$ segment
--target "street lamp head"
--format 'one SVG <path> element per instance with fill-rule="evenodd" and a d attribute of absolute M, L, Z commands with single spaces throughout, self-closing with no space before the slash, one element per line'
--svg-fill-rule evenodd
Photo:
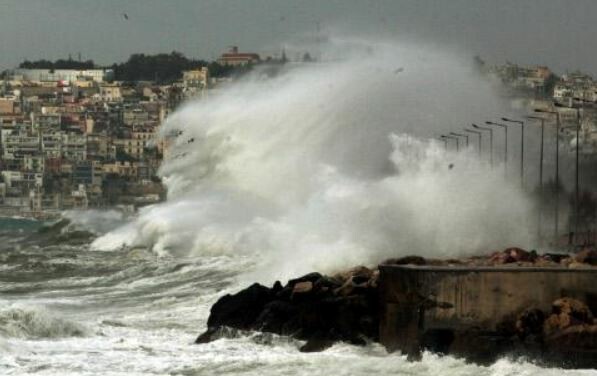
<path fill-rule="evenodd" d="M 544 118 L 537 116 L 526 116 L 524 117 L 528 119 L 539 120 L 545 120 Z"/>
<path fill-rule="evenodd" d="M 479 129 L 478 125 L 477 125 L 474 123 L 471 124 L 473 128 Z"/>
<path fill-rule="evenodd" d="M 507 119 L 509 118 L 502 117 L 501 119 L 502 121 L 506 121 L 510 122 L 513 120 Z"/>
<path fill-rule="evenodd" d="M 485 121 L 485 124 L 490 125 L 495 124 L 493 122 L 489 121 Z"/>

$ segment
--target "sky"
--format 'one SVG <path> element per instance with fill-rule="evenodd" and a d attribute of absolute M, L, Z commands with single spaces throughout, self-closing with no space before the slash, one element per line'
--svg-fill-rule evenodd
<path fill-rule="evenodd" d="M 579 69 L 597 75 L 597 21 L 597 0 L 315 0 L 27 0 L 0 0 L 0 70 L 13 67 L 23 60 L 52 59 L 81 56 L 101 64 L 125 61 L 130 54 L 179 51 L 191 57 L 213 60 L 229 46 L 236 45 L 243 51 L 253 51 L 266 55 L 280 52 L 282 46 L 314 37 L 319 23 L 322 35 L 414 40 L 462 49 L 463 53 L 480 56 L 491 63 L 513 62 L 532 65 L 547 65 L 559 73 Z"/>

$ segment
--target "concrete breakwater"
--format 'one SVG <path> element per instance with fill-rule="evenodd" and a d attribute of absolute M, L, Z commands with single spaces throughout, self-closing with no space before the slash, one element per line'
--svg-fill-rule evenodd
<path fill-rule="evenodd" d="M 358 345 L 378 340 L 390 351 L 401 351 L 415 360 L 423 350 L 460 356 L 479 363 L 493 362 L 500 357 L 524 355 L 557 366 L 597 368 L 597 321 L 593 315 L 597 308 L 597 250 L 586 250 L 574 256 L 539 255 L 516 248 L 512 248 L 487 256 L 456 260 L 430 260 L 415 256 L 385 261 L 376 270 L 360 267 L 329 277 L 315 272 L 290 281 L 284 286 L 278 282 L 271 288 L 255 284 L 236 294 L 223 296 L 212 308 L 207 331 L 196 340 L 200 344 L 231 334 L 231 330 L 270 332 L 307 340 L 301 351 L 319 351 L 340 340 Z"/>
<path fill-rule="evenodd" d="M 597 324 L 592 313 L 597 309 L 597 268 L 575 269 L 552 267 L 469 267 L 382 265 L 380 269 L 380 295 L 383 307 L 380 322 L 380 341 L 390 351 L 399 350 L 416 358 L 423 349 L 463 356 L 478 362 L 492 362 L 501 356 L 516 355 L 531 355 L 558 366 L 563 365 L 597 367 Z"/>

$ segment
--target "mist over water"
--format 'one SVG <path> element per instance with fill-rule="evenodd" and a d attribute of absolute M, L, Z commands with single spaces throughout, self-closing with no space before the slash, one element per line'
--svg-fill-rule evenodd
<path fill-rule="evenodd" d="M 326 60 L 321 63 L 285 65 L 275 76 L 260 68 L 240 82 L 210 93 L 208 98 L 190 102 L 170 117 L 160 134 L 171 145 L 160 172 L 168 188 L 168 201 L 142 210 L 136 220 L 95 240 L 91 248 L 98 250 L 115 249 L 123 245 L 149 247 L 159 254 L 200 255 L 252 255 L 261 262 L 258 270 L 265 279 L 282 278 L 313 269 L 328 272 L 358 264 L 376 264 L 385 258 L 411 254 L 439 257 L 453 257 L 511 246 L 532 247 L 536 230 L 532 203 L 516 182 L 505 181 L 501 167 L 493 168 L 472 149 L 459 153 L 444 151 L 444 144 L 434 140 L 439 134 L 457 130 L 490 114 L 509 113 L 489 82 L 476 73 L 471 56 L 461 51 L 449 51 L 407 43 L 374 43 L 362 40 L 333 40 L 326 47 Z"/>

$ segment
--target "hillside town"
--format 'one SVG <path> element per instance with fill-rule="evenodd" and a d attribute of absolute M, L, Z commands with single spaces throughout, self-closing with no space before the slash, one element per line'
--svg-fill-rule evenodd
<path fill-rule="evenodd" d="M 167 158 L 169 151 L 167 138 L 156 138 L 159 127 L 179 104 L 192 98 L 200 98 L 232 77 L 221 72 L 245 71 L 256 64 L 286 63 L 288 59 L 283 51 L 280 58 L 261 58 L 259 54 L 239 52 L 238 47 L 232 47 L 215 62 L 207 64 L 199 63 L 189 69 L 174 70 L 173 79 L 164 81 L 164 72 L 148 72 L 154 79 L 119 80 L 114 68 L 63 69 L 26 62 L 18 68 L 4 71 L 0 83 L 0 215 L 42 218 L 55 216 L 63 210 L 116 207 L 128 211 L 164 200 L 167 193 L 157 174 L 162 158 Z M 524 67 L 513 64 L 487 67 L 481 61 L 482 71 L 502 82 L 515 106 L 540 106 L 560 112 L 564 131 L 581 122 L 580 142 L 582 153 L 589 155 L 597 151 L 597 109 L 594 104 L 597 99 L 597 84 L 590 75 L 574 72 L 558 77 L 546 67 Z M 313 62 L 307 52 L 296 62 Z M 572 132 L 568 131 L 571 142 L 575 143 Z"/>
<path fill-rule="evenodd" d="M 597 83 L 591 75 L 578 71 L 569 72 L 558 76 L 546 66 L 522 66 L 511 63 L 486 67 L 481 60 L 482 71 L 502 83 L 507 97 L 511 102 L 513 108 L 532 112 L 536 108 L 557 113 L 560 121 L 561 137 L 566 141 L 570 148 L 575 149 L 579 145 L 579 152 L 585 157 L 597 156 Z M 576 129 L 579 125 L 579 141 L 576 140 Z"/>

